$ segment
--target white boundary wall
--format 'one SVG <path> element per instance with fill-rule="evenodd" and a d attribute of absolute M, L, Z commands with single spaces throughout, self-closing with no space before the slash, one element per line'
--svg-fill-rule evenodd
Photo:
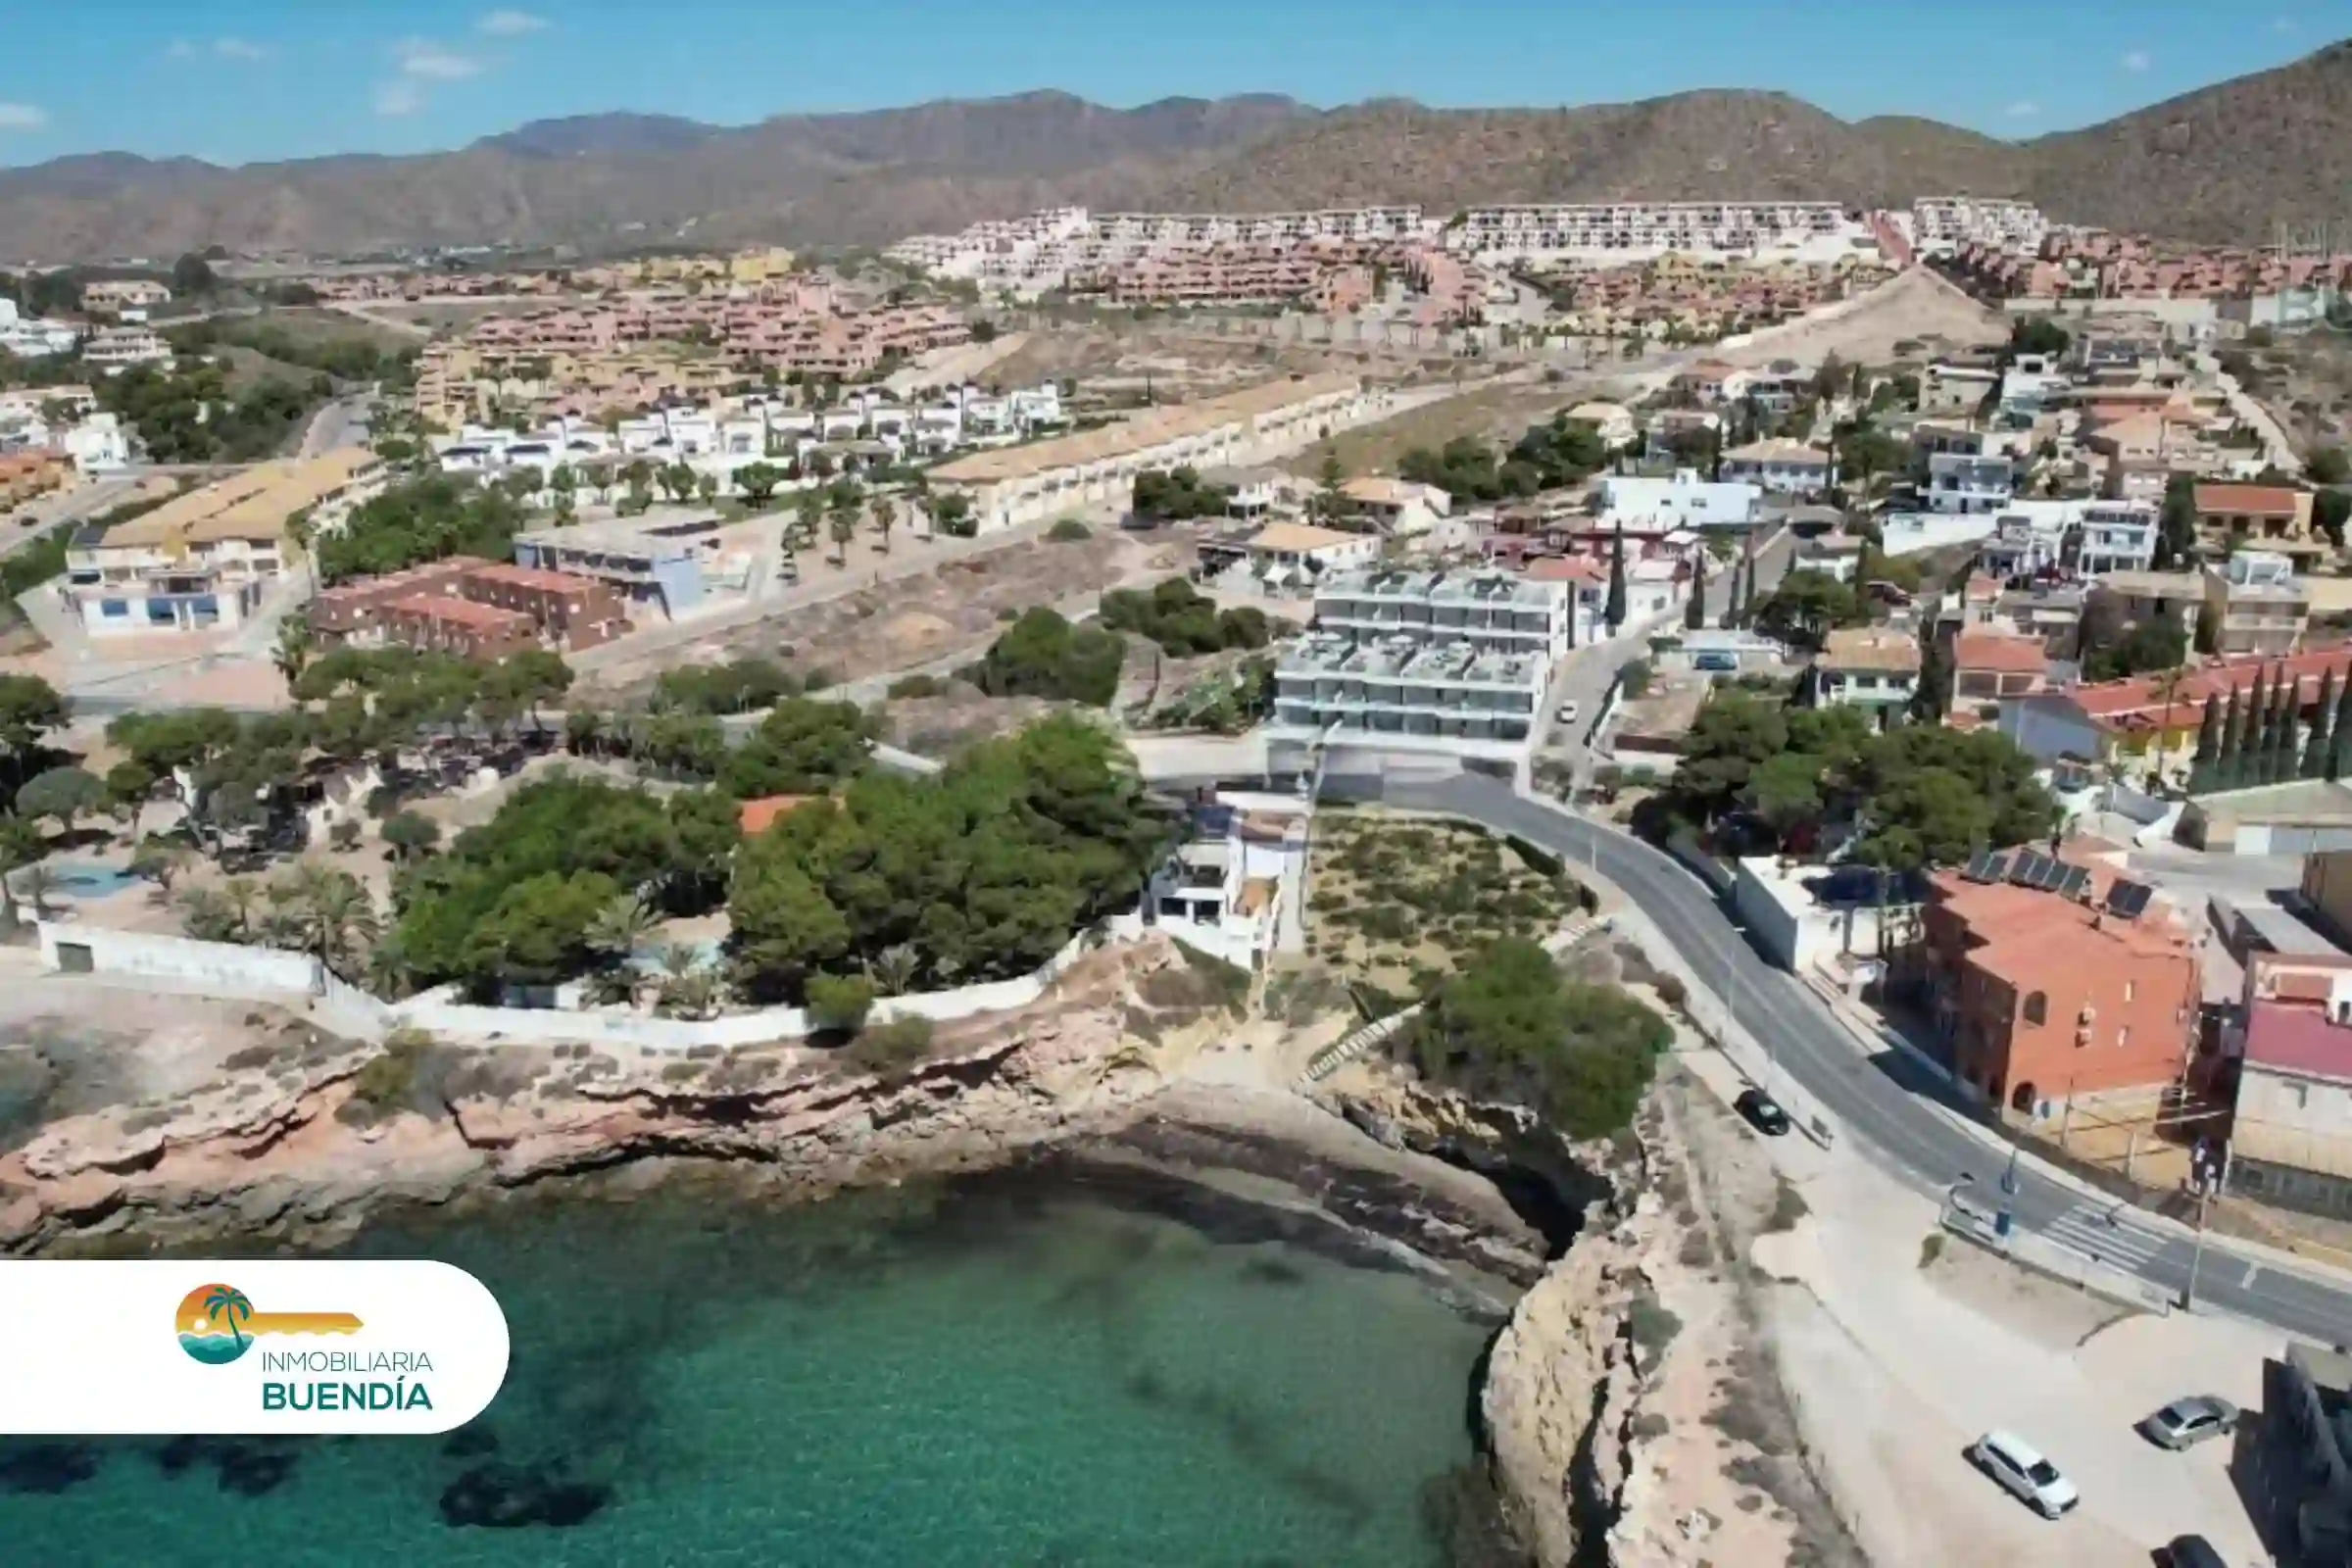
<path fill-rule="evenodd" d="M 391 1004 L 340 980 L 309 955 L 188 938 L 126 932 L 73 922 L 38 921 L 41 965 L 52 972 L 67 968 L 59 947 L 86 949 L 93 977 L 219 998 L 288 1004 L 297 999 L 325 1027 L 356 1038 L 376 1039 L 404 1024 L 463 1044 L 536 1044 L 606 1043 L 678 1052 L 700 1046 L 742 1047 L 807 1036 L 816 1031 L 805 1008 L 774 1007 L 700 1020 L 658 1017 L 635 1012 L 494 1007 L 458 1004 L 435 992 Z M 869 1016 L 872 1023 L 918 1016 L 940 1022 L 1025 1006 L 1037 1000 L 1089 947 L 1082 933 L 1031 974 L 941 992 L 877 1000 Z"/>

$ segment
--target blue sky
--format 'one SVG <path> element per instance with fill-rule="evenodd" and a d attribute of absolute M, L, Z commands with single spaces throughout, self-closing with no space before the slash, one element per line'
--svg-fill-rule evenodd
<path fill-rule="evenodd" d="M 1053 86 L 1122 106 L 1173 94 L 1283 91 L 1319 104 L 1396 94 L 1439 105 L 1547 105 L 1625 100 L 1705 85 L 1785 88 L 1842 116 L 1912 112 L 2017 137 L 2082 124 L 2225 77 L 2281 63 L 2352 30 L 2352 0 L 2256 0 L 2249 6 L 2106 0 L 1817 0 L 1801 5 L 1734 0 L 1190 0 L 1146 4 L 1031 0 L 965 3 L 678 0 L 440 4 L 98 1 L 17 9 L 0 59 L 0 165 L 103 149 L 245 162 L 347 152 L 406 153 L 454 146 L 533 119 L 625 108 L 739 123 L 780 112 L 877 107 Z"/>

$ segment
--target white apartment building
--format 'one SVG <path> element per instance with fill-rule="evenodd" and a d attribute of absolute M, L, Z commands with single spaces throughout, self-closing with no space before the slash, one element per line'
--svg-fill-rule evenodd
<path fill-rule="evenodd" d="M 1446 248 L 1485 261 L 1558 259 L 1634 261 L 1673 252 L 1703 257 L 1747 257 L 1830 261 L 1875 243 L 1867 226 L 1837 202 L 1628 202 L 1622 203 L 1516 205 L 1470 209 L 1445 227 L 1441 241 Z"/>
<path fill-rule="evenodd" d="M 84 344 L 82 354 L 84 362 L 105 373 L 115 373 L 130 366 L 169 363 L 174 356 L 169 343 L 152 329 L 138 326 L 121 326 L 104 329 L 92 335 Z"/>
<path fill-rule="evenodd" d="M 2046 219 L 2034 204 L 2019 201 L 1959 196 L 1916 198 L 1911 211 L 1911 235 L 1921 256 L 1951 254 L 1963 241 L 1990 244 L 2012 252 L 2035 252 L 2049 226 Z"/>
<path fill-rule="evenodd" d="M 97 279 L 85 283 L 82 289 L 82 303 L 87 310 L 115 313 L 129 311 L 145 311 L 171 302 L 173 294 L 169 286 L 155 279 L 127 278 L 123 279 Z"/>
<path fill-rule="evenodd" d="M 1670 478 L 1610 474 L 1599 479 L 1599 518 L 1605 524 L 1645 531 L 1680 529 L 1746 529 L 1754 524 L 1762 492 L 1757 484 L 1740 480 L 1703 481 L 1693 469 L 1679 469 Z"/>
<path fill-rule="evenodd" d="M 1081 207 L 1042 210 L 1019 220 L 977 222 L 953 235 L 912 235 L 883 252 L 891 260 L 937 275 L 970 279 L 985 289 L 1027 298 L 1067 286 L 1073 276 L 1144 257 L 1171 257 L 1228 247 L 1286 247 L 1322 241 L 1379 243 L 1427 237 L 1435 228 L 1417 206 L 1409 205 L 1257 214 L 1090 213 Z"/>
<path fill-rule="evenodd" d="M 1866 711 L 1883 728 L 1897 722 L 1916 695 L 1922 660 L 1919 645 L 1909 632 L 1882 626 L 1838 628 L 1830 631 L 1813 666 L 1813 701 L 1820 706 L 1851 706 Z"/>
<path fill-rule="evenodd" d="M 1936 453 L 1928 459 L 1929 475 L 1923 497 L 1933 512 L 1966 515 L 2000 512 L 2009 505 L 2014 495 L 2014 467 L 2006 458 L 1973 457 L 1955 453 Z"/>
<path fill-rule="evenodd" d="M 2151 569 L 2160 526 L 2157 506 L 2145 501 L 2099 500 L 2083 504 L 2076 531 L 2075 567 L 2085 576 L 2098 576 L 2117 571 L 2139 571 Z"/>
<path fill-rule="evenodd" d="M 1814 497 L 1825 493 L 1835 480 L 1832 454 L 1806 443 L 1782 439 L 1765 439 L 1723 452 L 1720 470 L 1725 480 L 1751 483 L 1773 494 Z"/>
<path fill-rule="evenodd" d="M 1570 644 L 1573 605 L 1570 583 L 1533 581 L 1502 572 L 1401 572 L 1367 569 L 1330 573 L 1316 590 L 1314 629 L 1289 646 L 1276 667 L 1275 710 L 1269 737 L 1285 741 L 1334 740 L 1391 748 L 1520 759 L 1532 738 L 1550 672 Z"/>
<path fill-rule="evenodd" d="M 1125 509 L 1137 474 L 1146 470 L 1248 466 L 1290 455 L 1334 431 L 1379 416 L 1387 406 L 1386 396 L 1368 397 L 1354 375 L 1328 373 L 1266 383 L 1199 402 L 1155 408 L 1109 425 L 956 458 L 931 470 L 933 488 L 967 497 L 978 527 L 985 532 L 1092 508 Z"/>
<path fill-rule="evenodd" d="M 63 321 L 23 318 L 14 300 L 0 299 L 0 350 L 21 359 L 46 358 L 71 352 L 81 336 L 80 328 Z"/>

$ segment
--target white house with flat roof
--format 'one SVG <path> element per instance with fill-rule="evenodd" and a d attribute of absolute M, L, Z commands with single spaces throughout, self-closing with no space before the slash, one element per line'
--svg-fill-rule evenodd
<path fill-rule="evenodd" d="M 1610 474 L 1600 479 L 1597 492 L 1601 521 L 1637 530 L 1747 528 L 1753 526 L 1763 491 L 1750 481 L 1703 481 L 1693 469 L 1680 469 L 1669 478 Z"/>

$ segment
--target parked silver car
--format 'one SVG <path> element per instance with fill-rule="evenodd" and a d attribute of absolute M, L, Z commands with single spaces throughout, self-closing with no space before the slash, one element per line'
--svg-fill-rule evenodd
<path fill-rule="evenodd" d="M 2210 1439 L 2235 1431 L 2241 1412 L 2230 1401 L 2214 1396 L 2193 1396 L 2177 1399 L 2144 1418 L 2136 1427 L 2149 1441 L 2162 1447 L 2175 1450 L 2186 1449 Z"/>
<path fill-rule="evenodd" d="M 2014 1434 L 1998 1430 L 1984 1434 L 1967 1451 L 1969 1459 L 2005 1489 L 2052 1521 L 2077 1507 L 2080 1500 L 2079 1491 L 2051 1462 Z"/>

